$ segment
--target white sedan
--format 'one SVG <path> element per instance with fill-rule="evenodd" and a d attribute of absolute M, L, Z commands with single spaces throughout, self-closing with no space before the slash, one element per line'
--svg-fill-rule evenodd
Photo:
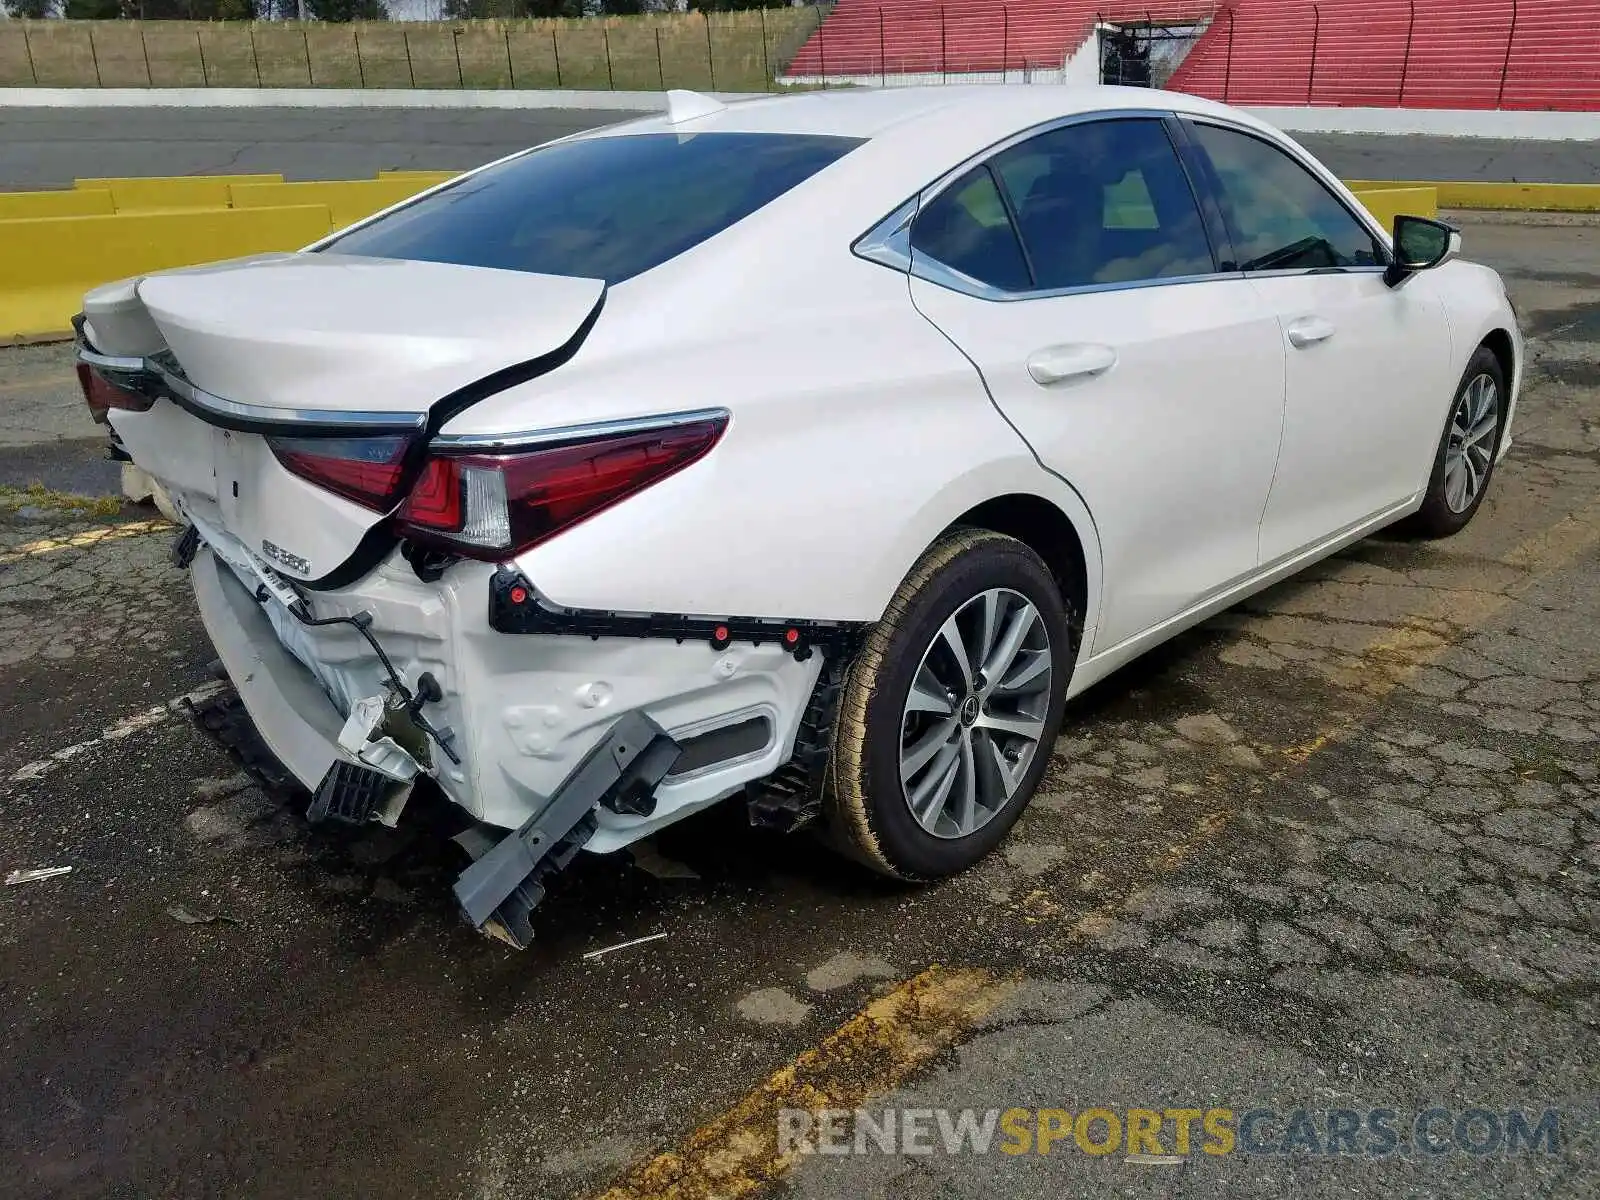
<path fill-rule="evenodd" d="M 208 633 L 262 739 L 312 795 L 311 817 L 393 821 L 423 778 L 472 816 L 457 895 L 470 921 L 523 945 L 547 877 L 579 850 L 611 852 L 713 803 L 736 798 L 760 824 L 813 824 L 876 870 L 922 880 L 964 869 L 1002 840 L 1041 781 L 1068 698 L 1183 628 L 1402 518 L 1419 534 L 1450 535 L 1472 519 L 1505 448 L 1522 366 L 1522 341 L 1499 276 L 1457 258 L 1460 235 L 1440 222 L 1403 216 L 1384 231 L 1336 178 L 1290 139 L 1239 111 L 1185 96 L 1135 89 L 989 86 L 812 94 L 731 104 L 674 92 L 666 114 L 565 139 L 489 165 L 299 252 L 156 274 L 91 291 L 79 326 L 85 393 L 131 459 L 161 483 L 188 524 L 179 543 Z"/>

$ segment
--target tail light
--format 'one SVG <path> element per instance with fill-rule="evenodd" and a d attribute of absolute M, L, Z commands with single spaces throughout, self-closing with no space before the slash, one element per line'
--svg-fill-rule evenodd
<path fill-rule="evenodd" d="M 663 428 L 496 455 L 444 455 L 432 457 L 397 515 L 398 531 L 405 536 L 470 557 L 496 559 L 521 552 L 692 464 L 711 450 L 726 428 L 726 415 Z"/>
<path fill-rule="evenodd" d="M 387 513 L 398 498 L 404 472 L 405 456 L 411 440 L 405 435 L 363 438 L 268 438 L 269 445 L 280 462 L 290 472 L 372 511 Z"/>
<path fill-rule="evenodd" d="M 153 398 L 121 383 L 86 363 L 80 361 L 76 365 L 77 376 L 88 408 L 97 423 L 106 423 L 106 413 L 112 408 L 138 412 L 146 411 L 155 403 Z"/>

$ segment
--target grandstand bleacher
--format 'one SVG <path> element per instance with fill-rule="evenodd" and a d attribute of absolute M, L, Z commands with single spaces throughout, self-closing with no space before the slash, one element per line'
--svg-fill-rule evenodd
<path fill-rule="evenodd" d="M 1102 25 L 1186 27 L 1199 33 L 1166 86 L 1238 104 L 1591 111 L 1600 108 L 1600 0 L 1243 0 L 1092 4 L 1079 0 L 971 0 L 938 4 L 919 0 L 842 0 L 802 48 L 788 67 L 788 78 L 894 80 L 898 77 L 1053 79 Z"/>

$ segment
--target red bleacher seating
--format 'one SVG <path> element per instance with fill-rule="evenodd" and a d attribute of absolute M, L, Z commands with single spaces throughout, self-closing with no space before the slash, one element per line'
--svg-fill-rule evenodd
<path fill-rule="evenodd" d="M 1278 0 L 1238 0 L 1215 16 L 1211 27 L 1179 67 L 1169 87 L 1239 104 L 1281 105 L 1398 106 L 1419 108 L 1592 110 L 1600 108 L 1600 0 L 1516 0 L 1514 31 L 1511 0 Z"/>
<path fill-rule="evenodd" d="M 916 74 L 996 74 L 1058 69 L 1089 35 L 1097 19 L 1177 25 L 1210 19 L 1211 25 L 1173 75 L 1169 87 L 1239 104 L 1600 110 L 1600 0 L 1222 0 L 1155 0 L 1111 3 L 1077 0 L 896 0 L 842 0 L 787 67 L 789 76 L 853 77 Z"/>

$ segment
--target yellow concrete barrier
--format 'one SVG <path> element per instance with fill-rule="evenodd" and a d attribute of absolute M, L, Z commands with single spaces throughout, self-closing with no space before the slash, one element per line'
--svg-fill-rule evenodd
<path fill-rule="evenodd" d="M 431 186 L 454 178 L 463 172 L 450 171 L 400 169 L 382 170 L 377 172 L 377 179 L 394 179 L 399 178 L 420 180 Z"/>
<path fill-rule="evenodd" d="M 76 189 L 72 190 L 0 193 L 0 220 L 30 219 L 50 217 L 67 217 L 111 214 L 114 210 L 111 194 L 108 189 Z"/>
<path fill-rule="evenodd" d="M 258 183 L 283 183 L 280 172 L 254 175 L 173 177 L 77 179 L 74 185 L 80 189 L 110 190 L 116 212 L 125 212 L 193 208 L 226 208 L 229 204 L 229 188 L 235 184 Z"/>
<path fill-rule="evenodd" d="M 1372 215 L 1387 229 L 1392 229 L 1394 217 L 1400 215 L 1436 217 L 1438 209 L 1438 195 L 1431 186 L 1421 185 L 1400 187 L 1352 186 L 1352 191 Z"/>
<path fill-rule="evenodd" d="M 98 284 L 148 272 L 271 251 L 296 250 L 328 234 L 333 224 L 327 205 L 316 204 L 242 211 L 216 210 L 0 221 L 0 261 L 7 265 L 7 286 L 0 293 L 0 340 L 31 340 L 68 332 L 71 317 L 80 310 L 83 293 Z"/>
<path fill-rule="evenodd" d="M 1348 183 L 1352 190 L 1430 187 L 1436 189 L 1438 205 L 1445 208 L 1585 212 L 1600 211 L 1600 184 L 1573 184 L 1435 181 L 1409 182 L 1356 181 Z"/>
<path fill-rule="evenodd" d="M 426 189 L 430 183 L 410 178 L 385 178 L 376 180 L 302 182 L 267 184 L 235 184 L 230 189 L 232 206 L 237 209 L 253 209 L 305 203 L 325 204 L 332 215 L 334 227 L 341 228 Z"/>

